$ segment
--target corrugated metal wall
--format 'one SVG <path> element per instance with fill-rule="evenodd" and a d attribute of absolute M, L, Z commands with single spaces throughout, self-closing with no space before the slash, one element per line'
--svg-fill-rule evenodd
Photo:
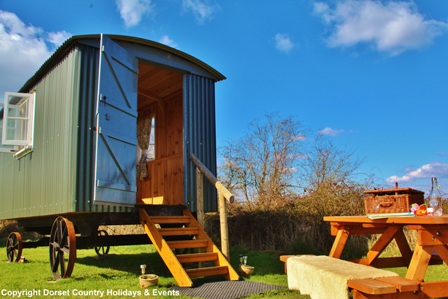
<path fill-rule="evenodd" d="M 34 88 L 36 92 L 34 139 L 34 151 L 18 160 L 7 154 L 1 154 L 0 165 L 1 190 L 0 211 L 0 219 L 27 217 L 54 214 L 75 211 L 74 199 L 75 189 L 78 101 L 79 83 L 78 79 L 79 69 L 79 53 L 78 49 L 72 49 L 51 71 L 46 74 Z"/>
<path fill-rule="evenodd" d="M 204 77 L 191 74 L 184 74 L 184 157 L 185 173 L 184 180 L 186 203 L 192 212 L 196 211 L 196 186 L 195 175 L 196 169 L 189 157 L 192 152 L 216 177 L 217 170 L 216 161 L 216 129 L 215 106 L 215 81 Z M 204 210 L 207 212 L 217 211 L 217 195 L 215 187 L 206 179 L 204 179 Z"/>
<path fill-rule="evenodd" d="M 79 107 L 78 126 L 78 142 L 77 146 L 78 158 L 77 156 L 78 166 L 76 176 L 77 185 L 76 190 L 76 211 L 83 212 L 89 212 L 92 208 L 92 199 L 93 189 L 92 182 L 94 182 L 95 148 L 95 133 L 94 129 L 95 125 L 96 96 L 97 92 L 98 66 L 99 57 L 98 53 L 99 49 L 94 47 L 80 45 L 79 48 L 82 54 L 81 58 L 80 79 Z"/>
<path fill-rule="evenodd" d="M 0 219 L 5 219 L 13 217 L 14 207 L 14 189 L 10 187 L 15 185 L 13 183 L 14 175 L 13 177 L 15 166 L 14 159 L 11 154 L 7 153 L 0 153 Z"/>

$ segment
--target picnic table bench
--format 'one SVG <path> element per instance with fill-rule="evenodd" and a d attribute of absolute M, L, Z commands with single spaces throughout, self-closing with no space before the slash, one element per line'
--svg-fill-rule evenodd
<path fill-rule="evenodd" d="M 347 285 L 353 295 L 353 299 L 362 299 L 369 298 L 373 299 L 377 298 L 386 299 L 398 299 L 427 298 L 425 294 L 420 291 L 420 282 L 404 278 L 397 276 L 399 277 L 382 277 L 371 279 L 372 278 L 348 280 Z"/>

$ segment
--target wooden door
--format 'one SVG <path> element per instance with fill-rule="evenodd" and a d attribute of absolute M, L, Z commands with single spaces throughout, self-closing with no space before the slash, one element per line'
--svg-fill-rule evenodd
<path fill-rule="evenodd" d="M 136 158 L 137 134 L 136 130 L 137 106 L 138 61 L 123 48 L 106 36 L 101 34 L 100 60 L 99 71 L 97 109 L 95 176 L 94 201 L 99 202 L 126 204 L 134 205 L 136 201 Z"/>

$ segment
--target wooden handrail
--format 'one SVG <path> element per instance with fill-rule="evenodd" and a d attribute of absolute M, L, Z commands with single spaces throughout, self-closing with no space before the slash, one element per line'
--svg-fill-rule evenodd
<path fill-rule="evenodd" d="M 190 158 L 193 162 L 195 165 L 201 172 L 215 187 L 225 198 L 228 202 L 232 203 L 234 201 L 234 197 L 230 191 L 211 173 L 208 169 L 194 154 L 190 154 Z"/>
<path fill-rule="evenodd" d="M 194 154 L 190 154 L 190 158 L 195 165 L 197 169 L 196 173 L 197 197 L 197 218 L 199 223 L 204 227 L 204 203 L 203 196 L 204 198 L 203 187 L 203 175 L 214 185 L 218 192 L 218 204 L 220 216 L 221 247 L 221 250 L 224 256 L 228 259 L 230 250 L 229 246 L 227 217 L 226 200 L 231 203 L 234 201 L 234 197 L 230 191 L 226 188 L 223 185 L 209 170 Z"/>

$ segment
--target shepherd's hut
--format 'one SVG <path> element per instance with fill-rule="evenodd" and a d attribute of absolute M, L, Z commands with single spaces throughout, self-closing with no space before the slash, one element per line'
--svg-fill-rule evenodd
<path fill-rule="evenodd" d="M 8 238 L 7 251 L 9 261 L 18 261 L 23 247 L 49 246 L 51 267 L 55 278 L 69 277 L 72 273 L 77 248 L 95 247 L 104 249 L 111 245 L 137 244 L 152 241 L 180 286 L 191 286 L 193 277 L 219 275 L 235 280 L 238 276 L 201 227 L 202 212 L 217 211 L 217 190 L 230 200 L 231 196 L 216 179 L 215 83 L 226 78 L 222 74 L 197 58 L 175 49 L 155 42 L 135 37 L 102 34 L 75 36 L 66 41 L 17 92 L 6 93 L 3 105 L 0 109 L 1 140 L 0 157 L 0 219 L 15 219 L 24 229 L 40 232 L 44 237 L 34 245 L 23 242 L 19 233 L 13 231 Z M 142 223 L 147 235 L 136 237 L 111 236 L 96 232 L 99 225 Z M 196 254 L 178 255 L 174 249 L 191 247 Z M 184 266 L 197 262 L 208 267 L 190 268 Z M 197 213 L 199 221 L 192 217 Z"/>

